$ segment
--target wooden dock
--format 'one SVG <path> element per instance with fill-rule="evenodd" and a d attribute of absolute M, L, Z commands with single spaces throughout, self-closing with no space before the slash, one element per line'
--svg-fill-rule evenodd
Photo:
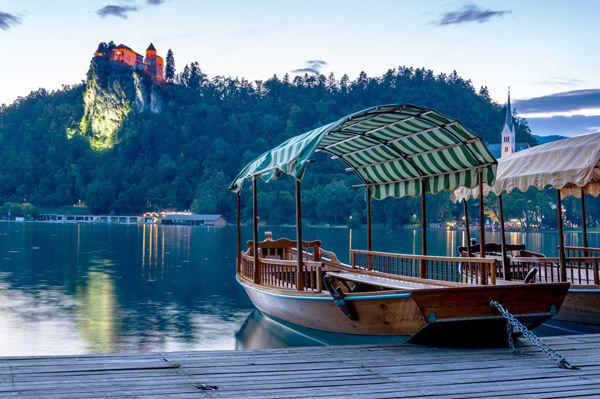
<path fill-rule="evenodd" d="M 460 349 L 436 348 L 407 344 L 391 345 L 332 346 L 241 351 L 222 351 L 31 357 L 0 358 L 0 398 L 39 398 L 156 398 L 352 398 L 505 398 L 600 398 L 600 334 L 547 337 L 543 339 L 577 368 L 570 370 L 563 369 L 523 338 L 517 340 L 517 346 L 533 355 L 516 355 L 508 348 Z M 208 388 L 214 385 L 218 390 L 201 390 L 203 383 Z"/>

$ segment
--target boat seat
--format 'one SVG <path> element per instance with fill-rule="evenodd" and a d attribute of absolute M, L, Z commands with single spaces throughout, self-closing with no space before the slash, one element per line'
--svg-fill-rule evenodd
<path fill-rule="evenodd" d="M 506 244 L 506 250 L 507 254 L 514 256 L 520 256 L 519 253 L 521 251 L 525 251 L 527 247 L 523 244 Z M 501 244 L 497 243 L 485 243 L 485 250 L 486 254 L 491 255 L 502 255 L 502 248 Z M 480 249 L 480 244 L 475 244 L 470 246 L 471 254 L 475 254 L 479 255 Z M 466 246 L 458 246 L 458 252 L 463 256 L 467 256 L 468 251 Z"/>
<path fill-rule="evenodd" d="M 358 273 L 345 273 L 327 272 L 327 274 L 342 280 L 344 280 L 376 286 L 379 286 L 385 288 L 397 290 L 410 290 L 423 289 L 446 288 L 442 286 L 431 284 L 412 282 L 377 276 Z"/>

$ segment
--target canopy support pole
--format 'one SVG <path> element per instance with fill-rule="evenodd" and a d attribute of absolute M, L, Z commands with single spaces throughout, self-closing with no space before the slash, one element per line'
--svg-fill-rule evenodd
<path fill-rule="evenodd" d="M 484 258 L 486 257 L 485 250 L 485 235 L 484 202 L 483 197 L 484 193 L 483 184 L 483 173 L 481 168 L 478 173 L 479 181 L 479 202 L 480 236 L 480 257 Z M 481 273 L 481 281 L 482 285 L 487 285 L 487 272 L 485 266 Z"/>
<path fill-rule="evenodd" d="M 367 247 L 368 251 L 372 251 L 372 240 L 371 219 L 371 191 L 370 187 L 367 187 L 366 191 L 367 199 L 367 235 L 368 233 L 367 242 Z"/>
<path fill-rule="evenodd" d="M 583 246 L 587 248 L 588 246 L 587 224 L 586 212 L 585 207 L 585 201 L 584 197 L 585 195 L 583 187 L 580 188 L 581 196 L 582 218 L 583 240 Z M 584 255 L 587 256 L 587 253 Z"/>
<path fill-rule="evenodd" d="M 465 220 L 466 233 L 467 245 L 466 243 L 468 256 L 471 257 L 471 243 L 470 236 L 469 219 L 467 205 L 466 199 L 463 199 L 464 210 Z"/>
<path fill-rule="evenodd" d="M 260 284 L 261 280 L 261 273 L 259 261 L 258 250 L 258 225 L 257 202 L 257 179 L 254 175 L 252 179 L 253 183 L 253 241 L 254 263 L 254 284 Z"/>
<path fill-rule="evenodd" d="M 302 227 L 301 204 L 301 200 L 300 181 L 295 179 L 296 197 L 296 220 L 297 242 L 297 265 L 296 282 L 296 286 L 298 291 L 304 291 L 304 277 L 303 258 L 302 235 Z"/>
<path fill-rule="evenodd" d="M 425 183 L 425 179 L 421 179 L 421 205 L 422 227 L 422 254 L 423 256 L 427 255 L 427 247 L 426 234 L 427 230 L 426 225 L 426 196 L 425 189 L 426 185 Z M 427 278 L 427 263 L 424 259 L 420 259 L 420 278 Z"/>
<path fill-rule="evenodd" d="M 484 209 L 484 202 L 483 198 L 484 194 L 483 185 L 483 173 L 481 170 L 478 172 L 479 182 L 479 210 L 480 244 L 480 257 L 485 258 L 485 230 Z"/>
<path fill-rule="evenodd" d="M 557 204 L 558 230 L 559 236 L 559 258 L 561 279 L 562 283 L 567 281 L 566 265 L 565 258 L 565 246 L 563 230 L 563 219 L 561 199 L 561 190 L 556 188 Z"/>
<path fill-rule="evenodd" d="M 512 280 L 512 276 L 510 270 L 510 263 L 507 255 L 506 248 L 506 243 L 505 228 L 503 210 L 503 203 L 502 194 L 498 194 L 499 208 L 500 223 L 501 235 L 501 247 L 502 255 L 503 269 L 504 279 L 507 281 Z"/>
<path fill-rule="evenodd" d="M 237 272 L 239 273 L 241 270 L 241 199 L 240 201 L 241 193 L 241 188 L 237 193 L 237 242 L 238 246 L 237 255 L 238 253 L 237 260 Z"/>

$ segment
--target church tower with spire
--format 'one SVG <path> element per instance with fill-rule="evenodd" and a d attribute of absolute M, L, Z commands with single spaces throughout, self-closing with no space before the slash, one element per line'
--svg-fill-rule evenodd
<path fill-rule="evenodd" d="M 510 99 L 510 89 L 509 87 L 508 96 L 508 105 L 507 103 L 505 122 L 501 133 L 502 137 L 501 147 L 502 145 L 501 156 L 502 158 L 510 155 L 515 152 L 516 134 L 512 114 Z"/>

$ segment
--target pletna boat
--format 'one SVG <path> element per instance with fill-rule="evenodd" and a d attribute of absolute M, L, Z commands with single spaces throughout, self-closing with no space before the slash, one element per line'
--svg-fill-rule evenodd
<path fill-rule="evenodd" d="M 532 274 L 531 282 L 563 281 L 572 283 L 561 310 L 554 319 L 559 321 L 600 326 L 600 248 L 590 248 L 588 244 L 586 223 L 582 223 L 583 231 L 583 246 L 565 246 L 561 200 L 571 195 L 581 199 L 582 207 L 582 220 L 586 220 L 584 194 L 596 196 L 600 195 L 600 132 L 565 139 L 548 143 L 517 152 L 499 160 L 495 184 L 484 184 L 483 195 L 493 192 L 498 195 L 500 210 L 502 216 L 502 193 L 509 193 L 515 188 L 525 192 L 532 186 L 540 190 L 550 187 L 556 189 L 559 244 L 559 257 L 547 257 L 541 254 L 517 253 L 510 257 L 509 250 L 510 244 L 505 243 L 503 227 L 501 236 L 503 249 L 498 255 L 503 266 L 498 269 L 499 279 L 518 279 L 525 274 Z M 453 199 L 459 201 L 479 196 L 479 191 L 461 187 L 452 194 Z M 504 221 L 501 215 L 500 220 L 502 227 Z"/>
<path fill-rule="evenodd" d="M 570 284 L 562 282 L 531 284 L 514 281 L 502 285 L 496 284 L 497 258 L 428 256 L 425 235 L 421 255 L 405 254 L 372 251 L 371 234 L 370 200 L 409 195 L 422 197 L 423 233 L 426 229 L 425 194 L 466 187 L 472 188 L 494 183 L 497 163 L 480 138 L 469 131 L 464 125 L 433 110 L 406 104 L 397 104 L 369 108 L 290 139 L 265 153 L 244 167 L 228 189 L 238 193 L 238 244 L 237 279 L 259 311 L 276 320 L 303 328 L 370 339 L 392 337 L 418 342 L 442 343 L 471 342 L 496 343 L 499 338 L 506 338 L 507 324 L 502 313 L 490 303 L 495 300 L 526 326 L 535 327 L 554 315 L 560 308 Z M 303 241 L 299 185 L 315 151 L 322 151 L 341 161 L 358 175 L 366 192 L 368 250 L 350 250 L 350 265 L 339 262 L 335 254 L 323 249 L 320 241 Z M 270 182 L 287 173 L 296 180 L 296 239 L 266 237 L 259 242 L 257 190 L 258 178 Z M 252 180 L 253 222 L 253 239 L 242 249 L 240 221 L 241 187 L 246 180 Z M 477 277 L 467 282 L 460 282 L 459 264 Z"/>

